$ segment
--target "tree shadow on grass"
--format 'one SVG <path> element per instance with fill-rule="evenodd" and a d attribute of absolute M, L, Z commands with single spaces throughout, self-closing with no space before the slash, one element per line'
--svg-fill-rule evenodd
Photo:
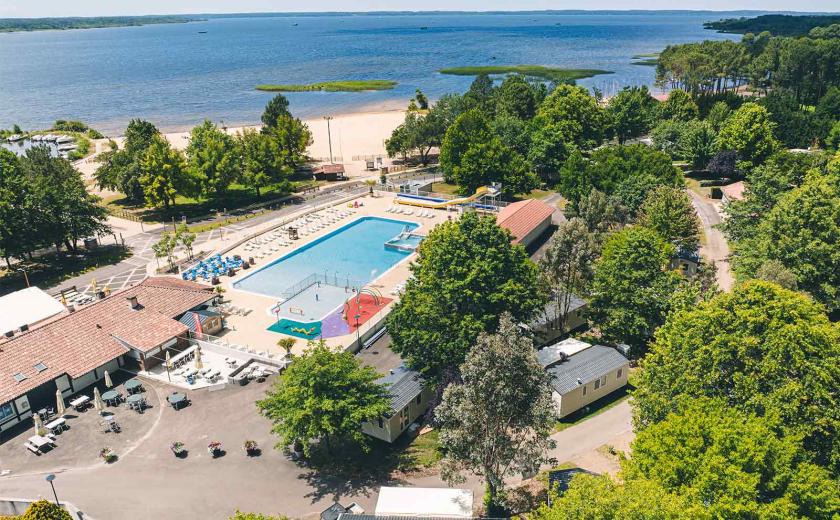
<path fill-rule="evenodd" d="M 358 443 L 348 441 L 333 447 L 331 454 L 322 445 L 314 448 L 309 459 L 299 459 L 298 464 L 308 470 L 299 477 L 306 481 L 314 490 L 307 495 L 314 503 L 326 497 L 338 502 L 342 497 L 360 494 L 368 497 L 382 486 L 406 485 L 406 475 L 429 467 L 437 462 L 438 457 L 430 456 L 427 449 L 421 450 L 416 449 L 417 436 L 407 432 L 393 444 L 371 439 L 366 449 Z"/>

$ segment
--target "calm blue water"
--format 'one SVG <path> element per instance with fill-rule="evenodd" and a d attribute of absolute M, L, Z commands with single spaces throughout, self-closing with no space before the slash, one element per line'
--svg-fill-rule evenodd
<path fill-rule="evenodd" d="M 632 65 L 632 55 L 659 51 L 668 44 L 733 37 L 702 29 L 702 22 L 742 14 L 689 12 L 555 13 L 464 14 L 454 13 L 312 15 L 251 18 L 215 18 L 204 22 L 138 27 L 0 34 L 0 129 L 17 123 L 26 128 L 45 128 L 56 119 L 81 119 L 110 135 L 120 134 L 131 117 L 146 117 L 166 131 L 192 127 L 205 117 L 231 125 L 257 122 L 269 95 L 252 89 L 259 83 L 298 83 L 345 79 L 392 79 L 401 83 L 394 91 L 368 93 L 297 93 L 288 95 L 294 114 L 303 117 L 368 110 L 373 107 L 403 107 L 419 87 L 433 99 L 447 92 L 466 90 L 472 78 L 441 75 L 435 71 L 446 66 L 501 64 L 534 64 L 615 70 L 615 74 L 580 81 L 609 93 L 625 85 L 653 84 L 654 68 Z"/>
<path fill-rule="evenodd" d="M 322 275 L 366 283 L 376 278 L 406 257 L 409 253 L 385 248 L 384 243 L 401 233 L 407 226 L 412 230 L 420 226 L 415 223 L 372 217 L 364 217 L 338 229 L 323 237 L 269 264 L 260 270 L 233 284 L 235 288 L 281 298 L 283 291 L 313 274 Z"/>

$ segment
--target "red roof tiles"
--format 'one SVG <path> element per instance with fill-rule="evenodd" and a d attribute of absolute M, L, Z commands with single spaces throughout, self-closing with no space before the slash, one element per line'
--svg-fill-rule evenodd
<path fill-rule="evenodd" d="M 514 203 L 503 208 L 497 216 L 497 224 L 509 230 L 514 237 L 514 242 L 518 243 L 547 219 L 550 218 L 554 211 L 552 207 L 536 199 L 531 199 Z"/>
<path fill-rule="evenodd" d="M 146 352 L 187 331 L 187 327 L 173 318 L 213 298 L 212 289 L 202 285 L 173 278 L 148 278 L 136 286 L 114 293 L 105 299 L 89 305 L 0 344 L 0 405 L 66 373 L 72 378 L 78 377 L 127 352 L 126 348 L 115 337 L 141 351 Z M 136 296 L 139 306 L 133 310 L 126 298 Z M 47 366 L 46 370 L 39 372 L 33 367 L 40 362 Z M 19 383 L 13 378 L 18 372 L 27 377 Z"/>

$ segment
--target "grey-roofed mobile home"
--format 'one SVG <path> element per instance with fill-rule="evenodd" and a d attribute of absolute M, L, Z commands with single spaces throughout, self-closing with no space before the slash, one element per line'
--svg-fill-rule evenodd
<path fill-rule="evenodd" d="M 433 391 L 426 385 L 425 381 L 419 373 L 401 366 L 390 371 L 388 375 L 376 381 L 386 387 L 390 395 L 391 400 L 389 413 L 372 421 L 362 423 L 362 432 L 387 442 L 393 442 L 418 418 L 426 412 Z"/>

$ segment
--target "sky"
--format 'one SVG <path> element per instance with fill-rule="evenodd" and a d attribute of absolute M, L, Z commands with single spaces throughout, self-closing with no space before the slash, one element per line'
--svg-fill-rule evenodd
<path fill-rule="evenodd" d="M 481 11 L 495 10 L 506 11 L 511 10 L 576 9 L 603 10 L 650 9 L 674 9 L 677 5 L 680 9 L 729 11 L 736 10 L 753 10 L 838 11 L 838 1 L 834 0 L 683 0 L 677 4 L 672 0 L 647 0 L 643 2 L 627 0 L 507 0 L 429 0 L 419 3 L 415 0 L 355 0 L 351 2 L 344 0 L 240 0 L 233 2 L 226 0 L 0 0 L 0 17 L 98 16 L 160 14 L 245 12 L 356 11 L 448 10 Z"/>

